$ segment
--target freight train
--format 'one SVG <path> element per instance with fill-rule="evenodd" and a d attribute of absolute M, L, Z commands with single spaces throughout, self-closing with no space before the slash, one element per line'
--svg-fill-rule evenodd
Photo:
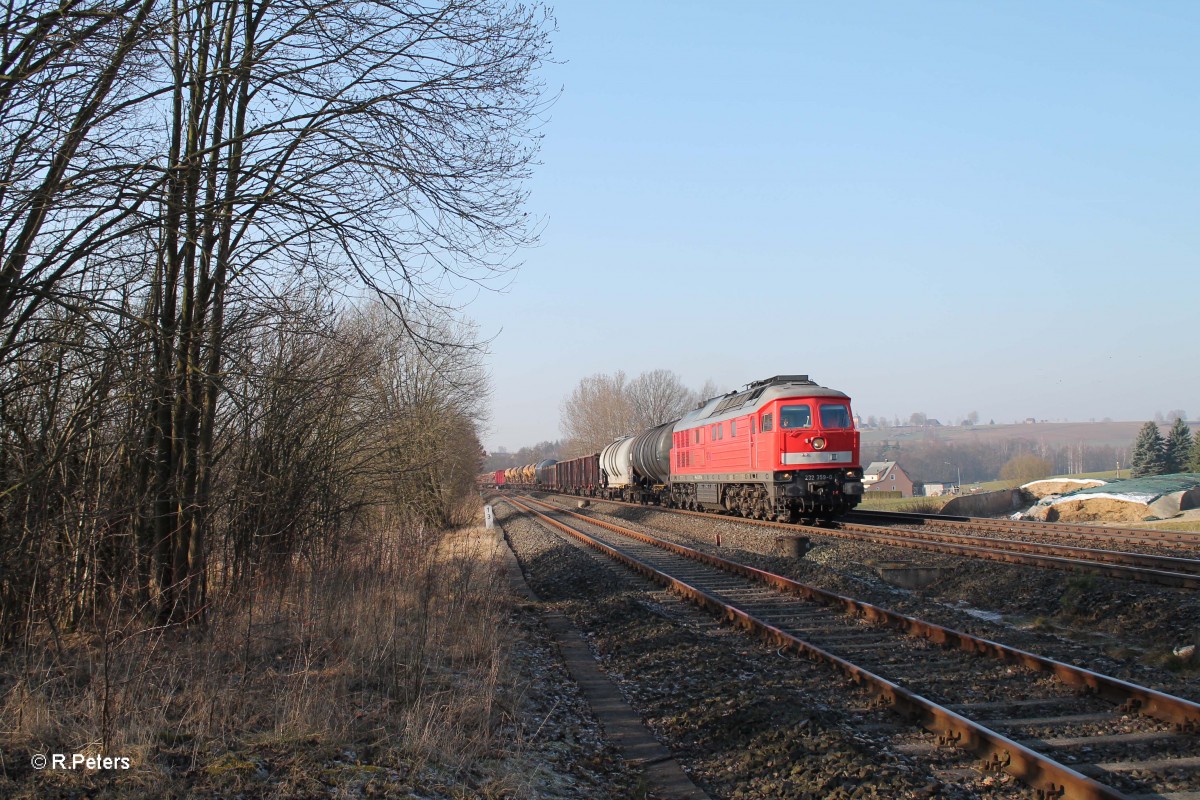
<path fill-rule="evenodd" d="M 792 521 L 834 518 L 856 507 L 863 493 L 859 433 L 854 426 L 848 395 L 816 384 L 806 375 L 781 375 L 748 384 L 744 389 L 713 398 L 679 419 L 616 440 L 595 454 L 564 461 L 548 460 L 481 476 L 481 481 L 490 485 L 561 492 L 575 495 L 656 504 L 676 508 L 725 512 L 753 518 Z"/>

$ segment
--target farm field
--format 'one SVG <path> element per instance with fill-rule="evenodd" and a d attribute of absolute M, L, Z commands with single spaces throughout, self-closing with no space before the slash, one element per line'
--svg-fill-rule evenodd
<path fill-rule="evenodd" d="M 888 442 L 923 441 L 940 441 L 948 443 L 992 443 L 1007 440 L 1027 440 L 1043 442 L 1049 445 L 1081 444 L 1095 446 L 1127 447 L 1134 441 L 1140 427 L 1146 423 L 1141 421 L 1078 422 L 1049 422 L 964 426 L 904 426 L 888 428 L 865 428 L 861 430 L 863 446 Z"/>

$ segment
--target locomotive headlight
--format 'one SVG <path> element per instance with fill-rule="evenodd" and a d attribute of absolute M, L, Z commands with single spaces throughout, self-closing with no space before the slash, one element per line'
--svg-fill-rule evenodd
<path fill-rule="evenodd" d="M 819 436 L 812 439 L 811 443 L 814 450 L 821 450 L 825 448 L 826 444 L 826 440 L 822 437 Z"/>
<path fill-rule="evenodd" d="M 789 472 L 782 473 L 778 473 L 776 476 L 776 480 L 782 482 L 791 482 L 793 475 Z"/>
<path fill-rule="evenodd" d="M 845 477 L 848 479 L 857 479 L 861 477 L 860 470 L 856 469 L 850 469 L 846 470 Z"/>

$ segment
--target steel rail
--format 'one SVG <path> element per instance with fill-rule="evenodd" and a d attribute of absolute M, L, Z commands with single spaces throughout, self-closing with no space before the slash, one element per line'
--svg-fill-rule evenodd
<path fill-rule="evenodd" d="M 945 741 L 982 756 L 984 771 L 1001 769 L 1051 797 L 1065 797 L 1071 800 L 1126 800 L 1123 794 L 1009 738 L 855 664 L 803 640 L 603 542 L 511 497 L 504 498 L 516 508 L 534 516 L 701 606 L 717 613 L 722 619 L 757 634 L 778 648 L 803 654 L 807 658 L 828 663 L 847 675 L 856 685 L 863 685 L 921 727 L 941 735 Z M 590 524 L 660 546 L 667 550 L 779 588 L 789 587 L 795 592 L 806 596 L 834 598 L 850 608 L 879 613 L 882 619 L 900 619 L 918 626 L 938 627 L 778 576 L 598 520 L 551 507 L 555 511 L 585 520 Z M 961 643 L 973 637 L 941 628 Z M 1013 649 L 979 639 L 980 643 L 1004 650 Z M 1038 663 L 1050 660 L 1028 654 Z M 1200 707 L 1195 708 L 1200 720 Z"/>

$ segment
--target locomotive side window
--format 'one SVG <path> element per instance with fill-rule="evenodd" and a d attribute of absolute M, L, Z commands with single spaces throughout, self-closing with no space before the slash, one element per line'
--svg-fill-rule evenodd
<path fill-rule="evenodd" d="M 804 405 L 781 406 L 780 425 L 781 429 L 811 428 L 812 424 L 812 418 L 811 407 L 806 404 Z"/>
<path fill-rule="evenodd" d="M 730 424 L 731 437 L 736 437 L 736 420 L 732 420 Z"/>
<path fill-rule="evenodd" d="M 761 432 L 769 432 L 773 430 L 773 414 L 768 413 L 768 414 L 763 415 Z"/>
<path fill-rule="evenodd" d="M 850 419 L 848 410 L 845 405 L 835 404 L 821 404 L 820 411 L 821 426 L 826 429 L 835 428 L 847 428 L 851 427 Z"/>

